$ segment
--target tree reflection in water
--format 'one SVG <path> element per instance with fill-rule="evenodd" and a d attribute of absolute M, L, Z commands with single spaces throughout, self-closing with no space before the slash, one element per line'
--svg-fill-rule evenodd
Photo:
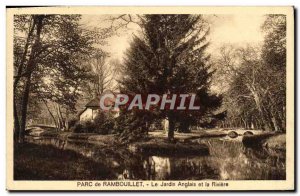
<path fill-rule="evenodd" d="M 200 180 L 204 179 L 227 180 L 262 180 L 266 179 L 279 180 L 286 178 L 285 171 L 285 152 L 271 152 L 265 149 L 253 149 L 244 147 L 240 141 L 236 140 L 224 140 L 216 138 L 212 139 L 201 140 L 202 143 L 206 143 L 210 149 L 210 156 L 171 157 L 155 156 L 150 156 L 138 154 L 132 154 L 124 148 L 118 148 L 114 149 L 91 143 L 61 140 L 53 139 L 46 139 L 34 140 L 34 143 L 43 144 L 48 144 L 53 145 L 61 149 L 73 150 L 81 154 L 98 162 L 106 164 L 116 175 L 119 180 L 133 179 L 137 180 L 141 179 L 146 180 Z"/>

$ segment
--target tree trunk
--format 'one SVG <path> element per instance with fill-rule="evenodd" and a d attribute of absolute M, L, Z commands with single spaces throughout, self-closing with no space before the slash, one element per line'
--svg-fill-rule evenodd
<path fill-rule="evenodd" d="M 262 100 L 260 96 L 255 87 L 248 84 L 246 84 L 252 95 L 259 113 L 263 124 L 264 130 L 268 130 L 266 131 L 272 130 L 272 127 L 270 125 L 270 121 L 267 113 L 268 113 L 263 106 Z"/>
<path fill-rule="evenodd" d="M 17 70 L 17 74 L 15 77 L 15 79 L 13 85 L 13 97 L 14 95 L 13 106 L 14 124 L 14 140 L 17 141 L 19 140 L 20 130 L 20 121 L 18 113 L 16 96 L 17 92 L 16 92 L 18 84 L 21 78 L 22 73 L 25 66 L 24 63 L 25 63 L 27 52 L 28 54 L 29 43 L 34 30 L 36 24 L 36 20 L 33 20 L 33 24 L 30 25 L 29 30 L 23 52 L 20 64 L 18 66 Z"/>
<path fill-rule="evenodd" d="M 65 130 L 65 121 L 62 114 L 60 105 L 58 104 L 56 104 L 57 112 L 58 119 L 59 125 L 60 130 Z"/>
<path fill-rule="evenodd" d="M 272 113 L 273 112 L 269 110 L 271 109 L 268 109 L 264 108 L 264 112 L 263 110 L 264 116 L 265 126 L 268 131 L 273 131 L 275 130 L 275 126 L 276 126 L 274 123 Z"/>
<path fill-rule="evenodd" d="M 168 117 L 169 122 L 168 131 L 168 140 L 170 141 L 174 141 L 174 135 L 175 127 L 175 123 L 172 115 L 171 113 Z"/>
<path fill-rule="evenodd" d="M 22 76 L 21 77 L 24 67 L 25 67 L 24 62 L 25 64 L 26 57 L 28 52 L 29 44 L 31 37 L 33 34 L 36 24 L 37 20 L 35 19 L 33 19 L 33 23 L 34 24 L 30 25 L 29 29 L 30 29 L 28 33 L 22 56 L 21 61 L 18 67 L 17 74 L 15 77 L 14 84 L 13 89 L 14 87 L 14 92 L 15 92 L 17 85 L 20 80 Z"/>
<path fill-rule="evenodd" d="M 62 121 L 60 117 L 59 109 L 58 108 L 58 104 L 55 104 L 55 108 L 57 119 L 58 126 L 58 130 L 61 130 L 62 128 Z"/>
<path fill-rule="evenodd" d="M 29 97 L 30 88 L 31 84 L 31 74 L 29 74 L 26 78 L 25 87 L 23 95 L 21 110 L 21 122 L 19 136 L 19 142 L 22 143 L 24 142 L 25 131 L 26 127 L 27 109 Z"/>
<path fill-rule="evenodd" d="M 282 113 L 281 120 L 282 120 L 281 125 L 283 129 L 283 132 L 286 132 L 286 110 L 284 105 L 282 109 Z"/>
<path fill-rule="evenodd" d="M 24 140 L 26 126 L 27 110 L 28 103 L 30 91 L 31 81 L 31 76 L 36 66 L 36 60 L 35 62 L 36 54 L 36 52 L 37 54 L 40 43 L 40 38 L 41 32 L 43 25 L 43 20 L 45 16 L 41 15 L 39 15 L 33 20 L 36 20 L 36 35 L 34 43 L 32 47 L 30 56 L 28 61 L 25 78 L 25 85 L 22 98 L 21 111 L 21 119 L 19 135 L 19 141 L 21 144 Z"/>
<path fill-rule="evenodd" d="M 45 100 L 43 100 L 43 102 L 47 109 L 55 124 L 55 126 L 58 132 L 58 125 L 54 115 L 51 111 Z"/>
<path fill-rule="evenodd" d="M 16 102 L 15 98 L 14 97 L 13 104 L 13 108 L 14 112 L 13 110 L 14 120 L 14 139 L 17 143 L 19 137 L 20 129 L 20 124 L 18 114 Z"/>
<path fill-rule="evenodd" d="M 241 119 L 244 125 L 244 128 L 247 128 L 247 124 L 245 119 L 242 117 L 241 118 Z"/>
<path fill-rule="evenodd" d="M 69 128 L 69 113 L 66 109 L 66 114 L 65 123 L 65 127 L 68 132 Z"/>

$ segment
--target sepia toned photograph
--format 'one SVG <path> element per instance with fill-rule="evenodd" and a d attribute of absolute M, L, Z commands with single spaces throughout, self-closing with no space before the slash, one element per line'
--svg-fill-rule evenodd
<path fill-rule="evenodd" d="M 7 190 L 119 190 L 152 191 L 167 190 L 171 191 L 232 190 L 294 190 L 294 7 L 105 7 L 39 7 L 33 8 L 7 8 Z"/>

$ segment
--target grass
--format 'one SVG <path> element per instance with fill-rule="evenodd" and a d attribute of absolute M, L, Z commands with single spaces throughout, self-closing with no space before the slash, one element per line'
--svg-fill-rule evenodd
<path fill-rule="evenodd" d="M 87 158 L 80 154 L 70 150 L 61 150 L 51 146 L 47 145 L 41 145 L 26 143 L 19 145 L 14 146 L 14 179 L 17 180 L 100 180 L 111 179 L 113 175 L 108 168 L 104 165 Z"/>

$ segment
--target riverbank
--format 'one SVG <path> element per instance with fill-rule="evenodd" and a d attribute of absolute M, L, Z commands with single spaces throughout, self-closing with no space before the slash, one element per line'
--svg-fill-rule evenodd
<path fill-rule="evenodd" d="M 114 176 L 109 171 L 105 165 L 97 163 L 92 160 L 81 155 L 73 151 L 69 150 L 61 150 L 49 145 L 40 145 L 29 143 L 25 143 L 14 146 L 14 180 L 101 180 L 110 179 Z"/>
<path fill-rule="evenodd" d="M 171 144 L 167 139 L 167 133 L 161 130 L 148 132 L 148 137 L 140 141 L 131 142 L 129 145 L 130 150 L 135 149 L 132 151 L 148 151 L 150 154 L 163 152 L 163 154 L 172 154 L 175 152 L 186 154 L 195 154 L 193 153 L 207 154 L 206 147 L 202 146 L 201 147 L 202 139 L 213 138 L 222 138 L 231 140 L 236 138 L 238 140 L 242 141 L 245 146 L 252 147 L 270 146 L 271 149 L 274 146 L 284 146 L 280 144 L 276 144 L 282 140 L 269 141 L 270 145 L 264 145 L 264 142 L 270 137 L 278 135 L 278 133 L 270 132 L 266 132 L 259 130 L 230 129 L 208 129 L 204 130 L 193 130 L 189 133 L 183 133 L 175 132 L 175 140 Z M 56 131 L 54 128 L 41 128 L 31 128 L 27 135 L 32 139 L 49 138 L 53 138 L 65 141 L 76 141 L 94 143 L 98 145 L 106 147 L 115 146 L 124 146 L 120 142 L 115 134 L 105 135 L 101 135 L 93 133 L 83 133 L 61 132 Z M 281 136 L 285 138 L 285 133 Z"/>
<path fill-rule="evenodd" d="M 77 140 L 91 141 L 101 143 L 104 145 L 106 145 L 118 143 L 114 134 L 104 135 L 93 133 L 84 133 L 62 132 L 56 131 L 55 128 L 42 128 L 39 127 L 35 128 L 28 129 L 27 135 L 33 137 L 46 137 L 62 139 Z M 189 133 L 185 133 L 175 132 L 174 136 L 176 141 L 185 143 L 191 140 L 200 139 L 202 138 L 225 137 L 231 132 L 237 132 L 238 136 L 242 136 L 248 130 L 240 130 L 230 129 L 226 130 L 220 129 L 207 129 L 205 130 L 193 130 Z M 148 133 L 148 140 L 155 139 L 161 139 L 162 142 L 167 137 L 167 133 L 162 130 L 155 130 L 157 131 L 152 131 Z M 251 130 L 255 135 L 263 133 L 259 130 L 258 130 Z"/>

